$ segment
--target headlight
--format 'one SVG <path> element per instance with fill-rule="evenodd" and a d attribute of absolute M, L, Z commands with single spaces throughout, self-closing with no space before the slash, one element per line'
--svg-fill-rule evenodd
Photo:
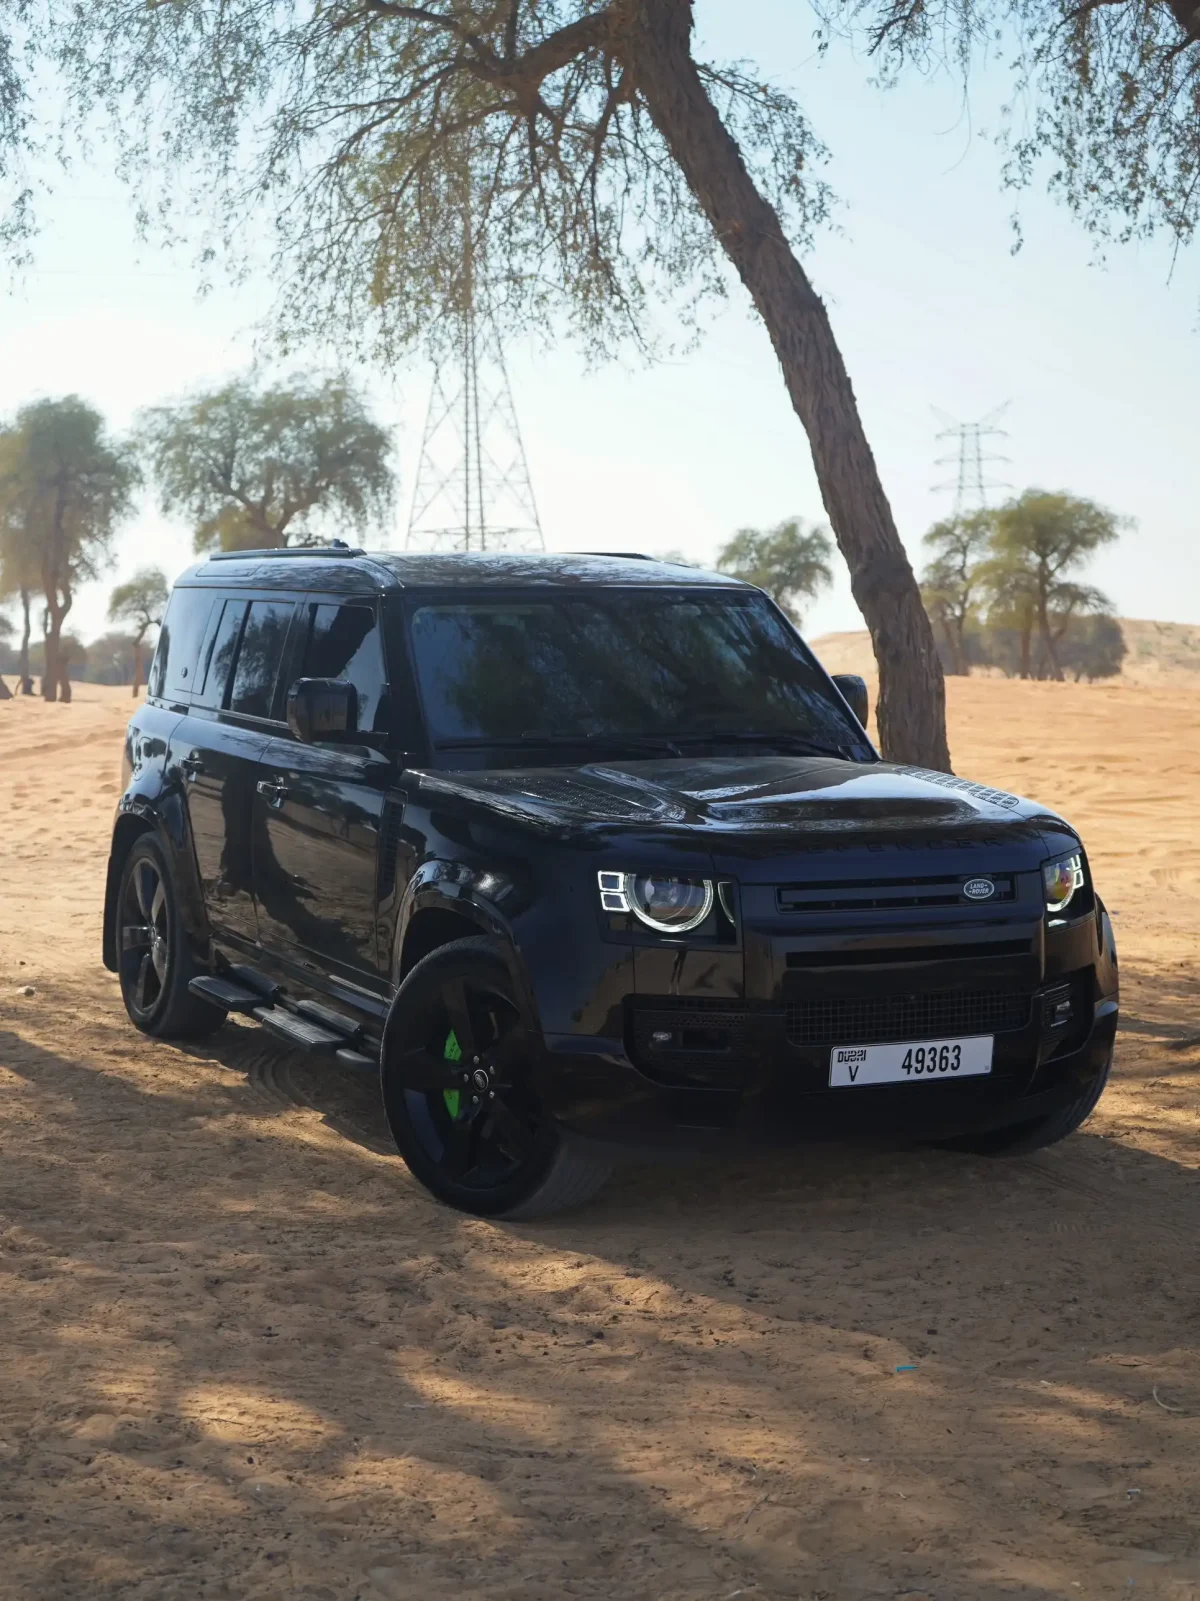
<path fill-rule="evenodd" d="M 601 871 L 598 875 L 601 903 L 605 910 L 627 913 L 631 911 L 645 924 L 659 932 L 671 934 L 686 933 L 699 927 L 710 915 L 714 902 L 714 889 L 711 880 L 670 875 L 636 874 Z"/>
<path fill-rule="evenodd" d="M 1081 856 L 1074 854 L 1044 864 L 1042 869 L 1047 912 L 1052 914 L 1064 911 L 1078 890 L 1084 886 L 1085 878 Z"/>

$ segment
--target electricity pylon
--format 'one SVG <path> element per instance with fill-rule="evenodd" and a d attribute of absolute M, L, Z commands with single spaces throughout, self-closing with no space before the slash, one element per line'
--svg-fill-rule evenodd
<path fill-rule="evenodd" d="M 954 491 L 954 516 L 968 511 L 987 508 L 988 490 L 1012 487 L 1007 482 L 986 478 L 985 469 L 993 464 L 1009 462 L 1009 457 L 985 449 L 984 441 L 990 438 L 1008 438 L 1007 431 L 996 424 L 1008 406 L 1007 402 L 979 421 L 970 423 L 958 422 L 935 410 L 935 414 L 949 425 L 936 435 L 938 441 L 953 440 L 957 442 L 957 451 L 936 459 L 936 465 L 957 466 L 957 477 L 933 486 L 936 491 Z"/>
<path fill-rule="evenodd" d="M 406 540 L 406 548 L 475 551 L 545 549 L 543 535 L 500 342 L 493 323 L 468 306 L 453 356 L 436 367 L 425 423 Z"/>

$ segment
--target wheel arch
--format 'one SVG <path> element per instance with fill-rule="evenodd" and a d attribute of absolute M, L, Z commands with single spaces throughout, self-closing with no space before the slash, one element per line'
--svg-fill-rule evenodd
<path fill-rule="evenodd" d="M 110 971 L 116 971 L 115 902 L 126 861 L 137 840 L 147 835 L 155 837 L 175 871 L 179 892 L 179 913 L 187 933 L 198 947 L 206 945 L 208 939 L 207 918 L 195 873 L 190 841 L 185 837 L 182 844 L 176 836 L 179 831 L 152 804 L 134 804 L 122 806 L 115 821 L 106 874 L 102 944 L 103 965 Z"/>
<path fill-rule="evenodd" d="M 483 870 L 442 862 L 424 862 L 408 885 L 398 916 L 393 966 L 393 983 L 397 988 L 420 959 L 454 940 L 485 935 L 495 939 L 504 954 L 527 1027 L 540 1040 L 540 1019 L 530 976 L 511 925 L 497 906 L 480 890 L 479 881 L 488 878 Z"/>

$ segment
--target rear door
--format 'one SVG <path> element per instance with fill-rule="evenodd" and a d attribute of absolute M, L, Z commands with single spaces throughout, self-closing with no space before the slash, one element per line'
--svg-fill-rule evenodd
<path fill-rule="evenodd" d="M 256 833 L 255 879 L 259 938 L 264 948 L 305 965 L 344 976 L 374 977 L 383 970 L 376 933 L 381 815 L 396 771 L 381 749 L 341 744 L 308 744 L 283 734 L 272 740 L 262 759 L 259 805 L 263 821 Z M 303 606 L 290 672 L 296 677 L 334 678 L 351 682 L 357 690 L 359 730 L 385 733 L 390 715 L 388 685 L 377 604 L 371 601 L 336 601 L 312 595 Z"/>
<path fill-rule="evenodd" d="M 182 777 L 201 882 L 212 932 L 251 945 L 258 937 L 253 895 L 253 836 L 258 765 L 278 725 L 280 671 L 296 599 L 206 592 L 212 602 L 200 657 L 192 676 L 191 705 L 172 737 L 172 758 Z"/>

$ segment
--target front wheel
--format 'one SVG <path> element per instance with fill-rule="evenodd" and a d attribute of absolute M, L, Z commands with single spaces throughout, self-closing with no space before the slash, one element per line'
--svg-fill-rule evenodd
<path fill-rule="evenodd" d="M 1111 1049 L 1106 1063 L 1080 1096 L 1058 1110 L 1034 1121 L 974 1135 L 964 1135 L 940 1143 L 947 1148 L 981 1155 L 1014 1156 L 1030 1154 L 1063 1140 L 1080 1128 L 1095 1109 L 1107 1085 L 1112 1062 Z"/>
<path fill-rule="evenodd" d="M 381 1066 L 383 1101 L 393 1137 L 412 1174 L 436 1197 L 461 1210 L 481 1216 L 519 1218 L 542 1216 L 587 1202 L 609 1177 L 610 1167 L 570 1147 L 543 1106 L 534 1087 L 530 1047 L 501 946 L 486 937 L 458 940 L 431 953 L 413 968 L 398 990 L 387 1022 Z"/>

